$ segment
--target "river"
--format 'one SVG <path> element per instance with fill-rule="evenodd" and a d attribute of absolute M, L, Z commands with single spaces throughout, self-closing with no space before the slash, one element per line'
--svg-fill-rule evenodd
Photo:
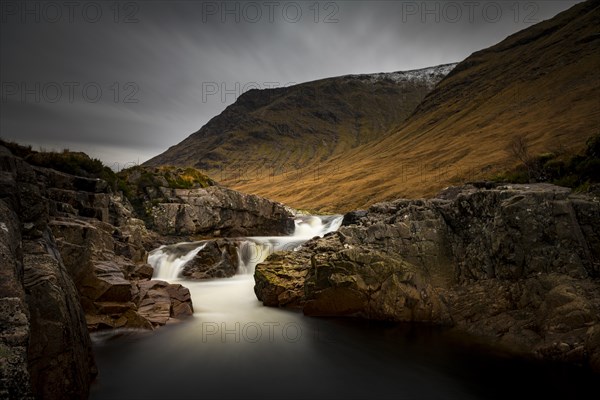
<path fill-rule="evenodd" d="M 155 278 L 180 283 L 190 289 L 194 305 L 194 316 L 184 322 L 161 328 L 153 332 L 122 331 L 93 334 L 94 348 L 99 374 L 91 393 L 91 399 L 246 399 L 361 399 L 455 399 L 506 398 L 518 395 L 539 398 L 574 397 L 592 388 L 592 378 L 574 369 L 543 365 L 485 352 L 478 346 L 465 344 L 442 328 L 419 325 L 383 323 L 346 319 L 304 317 L 301 313 L 262 306 L 253 293 L 253 267 L 274 250 L 293 249 L 309 238 L 339 229 L 341 216 L 304 217 L 297 219 L 295 235 L 286 238 L 268 237 L 246 238 L 240 248 L 240 271 L 235 277 L 205 281 L 181 281 L 178 276 L 186 260 L 190 260 L 204 243 L 198 242 L 163 247 L 150 253 L 149 260 L 155 267 Z"/>

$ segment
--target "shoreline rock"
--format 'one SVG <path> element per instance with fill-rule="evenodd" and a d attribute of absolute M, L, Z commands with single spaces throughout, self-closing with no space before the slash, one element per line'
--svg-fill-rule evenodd
<path fill-rule="evenodd" d="M 213 185 L 183 189 L 171 188 L 166 177 L 159 174 L 153 179 L 152 171 L 139 171 L 141 181 L 129 182 L 139 190 L 138 197 L 132 197 L 137 209 L 123 193 L 115 193 L 105 180 L 72 175 L 49 168 L 31 165 L 0 144 L 0 252 L 3 261 L 0 273 L 0 354 L 2 358 L 0 365 L 0 396 L 22 398 L 87 398 L 90 382 L 96 373 L 89 332 L 113 329 L 151 329 L 185 319 L 194 313 L 189 290 L 180 285 L 152 279 L 153 269 L 147 262 L 148 251 L 164 243 L 180 241 L 201 235 L 223 236 L 284 234 L 293 231 L 292 211 L 281 204 Z M 239 264 L 236 251 L 232 251 L 232 239 L 215 239 L 205 252 L 206 260 L 197 260 L 188 273 L 198 278 L 228 276 L 236 272 Z M 143 219 L 149 215 L 138 213 L 143 207 L 151 212 L 150 230 Z M 93 162 L 84 153 L 78 153 L 76 158 L 82 162 Z"/>
<path fill-rule="evenodd" d="M 516 185 L 489 184 L 448 188 L 436 198 L 425 200 L 400 200 L 376 204 L 365 211 L 350 213 L 339 230 L 323 238 L 310 240 L 298 251 L 273 254 L 255 268 L 255 292 L 264 305 L 302 309 L 306 315 L 357 316 L 370 319 L 427 323 L 453 326 L 455 330 L 486 339 L 493 345 L 544 359 L 587 365 L 600 372 L 600 233 L 600 200 L 593 196 L 573 194 L 569 189 L 546 184 Z"/>
<path fill-rule="evenodd" d="M 91 381 L 97 372 L 91 346 L 91 342 L 77 291 L 60 255 L 48 224 L 50 218 L 48 201 L 44 197 L 37 183 L 34 169 L 21 159 L 12 156 L 4 147 L 0 146 L 0 240 L 2 254 L 0 294 L 0 343 L 2 357 L 0 365 L 1 396 L 11 398 L 87 398 Z"/>

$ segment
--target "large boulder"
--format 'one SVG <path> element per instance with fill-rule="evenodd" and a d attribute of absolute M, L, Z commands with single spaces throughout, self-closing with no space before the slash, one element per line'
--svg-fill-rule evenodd
<path fill-rule="evenodd" d="M 308 315 L 327 316 L 347 315 L 382 320 L 390 320 L 406 322 L 427 322 L 450 323 L 447 307 L 440 295 L 432 286 L 428 272 L 397 257 L 391 257 L 384 252 L 369 249 L 365 250 L 352 246 L 344 246 L 339 236 L 335 234 L 317 242 L 314 255 L 311 260 L 311 268 L 305 282 L 305 298 L 304 313 Z"/>
<path fill-rule="evenodd" d="M 136 295 L 136 301 L 139 308 L 138 313 L 149 321 L 155 325 L 163 325 L 169 322 L 189 316 L 193 314 L 193 310 L 190 293 L 188 289 L 179 284 L 172 284 L 162 281 L 151 280 L 139 283 L 139 291 Z"/>
<path fill-rule="evenodd" d="M 239 264 L 238 248 L 239 244 L 239 240 L 231 239 L 217 239 L 215 240 L 209 240 L 204 243 L 204 247 L 197 253 L 195 257 L 184 266 L 182 273 L 183 277 L 196 280 L 231 277 L 238 272 Z"/>
<path fill-rule="evenodd" d="M 138 166 L 122 171 L 119 175 L 123 187 L 127 192 L 137 216 L 147 223 L 147 227 L 160 235 L 154 244 L 171 244 L 175 242 L 198 240 L 197 236 L 206 237 L 270 236 L 291 234 L 294 230 L 293 211 L 282 204 L 251 194 L 246 194 L 220 186 L 214 181 L 200 171 L 191 167 L 181 168 L 164 166 L 156 168 Z M 171 240 L 172 236 L 178 239 Z"/>
<path fill-rule="evenodd" d="M 185 189 L 174 189 L 163 187 L 154 192 L 152 203 L 156 203 L 150 210 L 151 224 L 158 233 L 165 235 L 185 236 L 201 234 L 219 236 L 262 236 L 285 235 L 293 232 L 294 225 L 291 211 L 281 204 L 253 195 L 245 194 L 219 186 L 210 186 L 205 188 Z"/>
<path fill-rule="evenodd" d="M 254 291 L 257 297 L 265 306 L 278 306 L 290 308 L 301 308 L 305 305 L 304 289 L 304 285 L 310 269 L 311 269 L 311 252 L 301 249 L 297 252 L 277 252 L 269 256 L 265 262 L 257 265 L 254 276 L 255 282 Z"/>
<path fill-rule="evenodd" d="M 375 205 L 364 212 L 355 212 L 347 216 L 338 232 L 307 242 L 299 251 L 273 254 L 255 268 L 255 292 L 265 305 L 300 308 L 308 315 L 349 315 L 383 320 L 417 321 L 454 326 L 457 331 L 484 337 L 494 345 L 548 359 L 590 364 L 597 367 L 600 351 L 598 332 L 600 325 L 600 241 L 600 200 L 592 196 L 572 194 L 569 189 L 545 184 L 521 185 L 488 184 L 449 188 L 431 200 L 399 200 Z"/>

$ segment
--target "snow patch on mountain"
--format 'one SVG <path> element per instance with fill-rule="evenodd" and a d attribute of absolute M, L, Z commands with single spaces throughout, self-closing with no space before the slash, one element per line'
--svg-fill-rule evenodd
<path fill-rule="evenodd" d="M 457 63 L 451 63 L 437 66 L 414 70 L 385 73 L 364 74 L 356 75 L 349 75 L 348 77 L 356 79 L 367 80 L 371 83 L 374 83 L 385 80 L 390 80 L 396 83 L 406 83 L 410 82 L 414 83 L 419 82 L 424 82 L 431 88 L 432 88 L 456 67 Z"/>

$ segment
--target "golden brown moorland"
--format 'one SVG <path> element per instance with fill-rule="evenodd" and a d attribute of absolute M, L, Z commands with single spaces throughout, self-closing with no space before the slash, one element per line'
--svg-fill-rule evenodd
<path fill-rule="evenodd" d="M 410 105 L 400 110 L 398 104 L 389 105 L 381 94 L 375 102 L 359 102 L 367 94 L 358 91 L 352 96 L 334 99 L 340 88 L 321 80 L 320 98 L 310 100 L 310 95 L 294 92 L 294 102 L 269 99 L 256 113 L 239 118 L 249 118 L 252 129 L 241 134 L 224 130 L 219 144 L 203 157 L 193 150 L 194 135 L 166 152 L 177 156 L 156 158 L 163 163 L 181 165 L 195 164 L 221 183 L 240 191 L 264 196 L 301 209 L 339 212 L 365 207 L 376 202 L 400 197 L 413 198 L 430 196 L 447 186 L 473 180 L 486 179 L 515 165 L 516 161 L 505 149 L 514 137 L 521 136 L 527 138 L 533 154 L 558 151 L 575 153 L 582 150 L 588 138 L 600 132 L 600 32 L 600 3 L 589 1 L 577 5 L 551 19 L 514 34 L 498 44 L 473 54 L 463 61 L 420 102 L 412 114 L 403 118 Z M 266 120 L 275 127 L 286 117 L 311 132 L 295 135 L 299 128 L 286 133 L 261 136 L 257 126 L 264 126 Z M 343 112 L 348 109 L 346 102 L 357 105 L 362 112 Z M 329 142 L 333 138 L 342 138 L 333 146 Z M 349 138 L 364 137 L 352 143 Z M 402 111 L 390 114 L 390 108 Z M 205 164 L 216 159 L 217 164 Z"/>

